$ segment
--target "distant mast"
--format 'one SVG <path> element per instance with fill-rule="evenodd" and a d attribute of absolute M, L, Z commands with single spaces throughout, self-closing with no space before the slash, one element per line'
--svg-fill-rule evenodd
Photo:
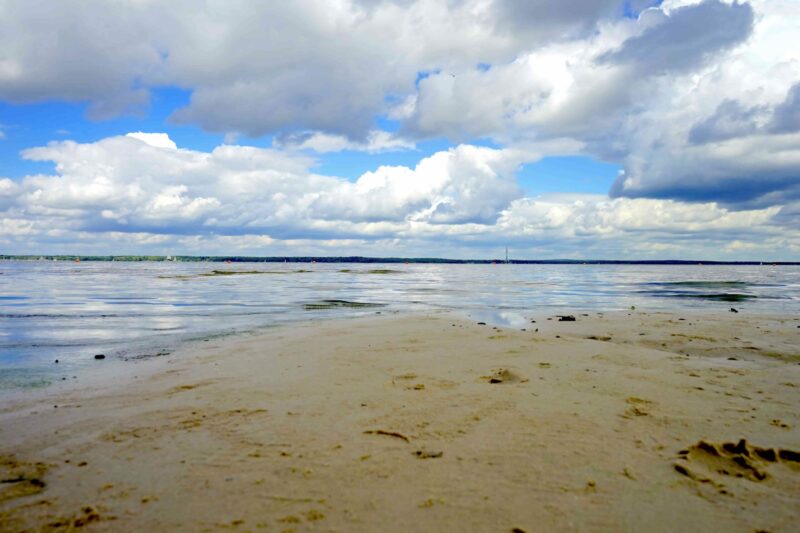
<path fill-rule="evenodd" d="M 506 252 L 505 263 L 508 264 L 509 264 L 508 251 L 508 247 L 506 247 Z"/>

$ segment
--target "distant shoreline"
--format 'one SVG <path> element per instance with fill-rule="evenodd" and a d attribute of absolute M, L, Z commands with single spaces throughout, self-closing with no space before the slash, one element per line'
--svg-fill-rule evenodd
<path fill-rule="evenodd" d="M 269 257 L 247 256 L 156 256 L 122 255 L 0 255 L 0 261 L 35 261 L 39 260 L 52 261 L 129 262 L 219 262 L 242 263 L 403 263 L 426 264 L 488 264 L 501 263 L 534 265 L 539 264 L 558 265 L 701 265 L 800 266 L 800 261 L 725 261 L 703 260 L 614 260 L 592 259 L 541 259 L 537 260 L 525 259 L 467 259 L 344 256 L 327 257 L 323 256 L 275 256 Z"/>

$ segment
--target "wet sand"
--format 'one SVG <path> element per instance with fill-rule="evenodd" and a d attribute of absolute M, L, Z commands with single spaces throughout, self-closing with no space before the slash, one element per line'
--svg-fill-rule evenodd
<path fill-rule="evenodd" d="M 0 413 L 0 529 L 4 531 L 116 530 L 348 531 L 792 531 L 800 519 L 800 319 L 728 313 L 682 315 L 633 312 L 576 314 L 573 323 L 535 313 L 524 329 L 496 328 L 442 314 L 414 316 L 384 314 L 371 318 L 280 327 L 257 334 L 193 344 L 181 352 L 154 361 L 115 363 L 125 375 L 4 399 Z"/>

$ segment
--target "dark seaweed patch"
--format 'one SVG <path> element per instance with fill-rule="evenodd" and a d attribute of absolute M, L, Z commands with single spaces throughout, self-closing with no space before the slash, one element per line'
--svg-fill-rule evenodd
<path fill-rule="evenodd" d="M 392 269 L 380 269 L 360 270 L 344 269 L 340 269 L 339 272 L 342 273 L 367 274 L 390 274 L 401 273 L 404 271 Z"/>
<path fill-rule="evenodd" d="M 704 280 L 689 280 L 685 281 L 663 282 L 646 283 L 643 285 L 652 285 L 670 287 L 670 286 L 681 287 L 693 287 L 709 289 L 742 288 L 753 285 L 751 283 L 743 281 L 726 281 Z"/>
<path fill-rule="evenodd" d="M 308 303 L 304 304 L 304 310 L 324 310 L 338 308 L 362 308 L 385 307 L 386 304 L 366 302 L 359 302 L 343 300 L 320 300 L 322 301 Z"/>
<path fill-rule="evenodd" d="M 760 296 L 752 293 L 748 289 L 762 285 L 743 281 L 690 280 L 684 281 L 642 283 L 641 285 L 649 288 L 638 293 L 660 298 L 693 299 L 726 302 L 742 302 L 755 299 L 771 298 L 767 296 Z"/>
<path fill-rule="evenodd" d="M 700 299 L 705 300 L 731 302 L 742 302 L 759 298 L 758 296 L 745 293 L 706 293 L 683 291 L 639 291 L 655 297 L 672 298 Z"/>
<path fill-rule="evenodd" d="M 196 278 L 215 277 L 233 276 L 240 275 L 255 275 L 278 274 L 308 273 L 313 271 L 301 269 L 290 271 L 262 271 L 252 270 L 248 271 L 228 270 L 213 270 L 210 272 L 196 274 L 182 275 L 165 275 L 157 276 L 161 279 L 172 279 L 187 280 Z"/>

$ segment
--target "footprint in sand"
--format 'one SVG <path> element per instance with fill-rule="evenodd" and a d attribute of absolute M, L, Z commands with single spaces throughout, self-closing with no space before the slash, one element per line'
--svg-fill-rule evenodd
<path fill-rule="evenodd" d="M 631 418 L 645 416 L 650 415 L 649 408 L 652 404 L 652 402 L 648 400 L 636 397 L 628 397 L 625 402 L 630 405 L 621 416 L 624 418 Z"/>
<path fill-rule="evenodd" d="M 724 488 L 720 476 L 739 478 L 755 482 L 762 482 L 770 477 L 768 469 L 771 465 L 783 463 L 795 472 L 800 472 L 800 452 L 784 449 L 764 448 L 748 444 L 744 438 L 737 443 L 729 442 L 718 444 L 703 440 L 678 453 L 679 457 L 673 466 L 677 472 L 697 482 L 711 484 L 723 494 L 729 493 Z"/>
<path fill-rule="evenodd" d="M 13 456 L 0 456 L 0 503 L 22 497 L 37 494 L 43 491 L 45 487 L 45 483 L 42 479 L 49 468 L 43 463 L 30 463 L 16 460 Z"/>

